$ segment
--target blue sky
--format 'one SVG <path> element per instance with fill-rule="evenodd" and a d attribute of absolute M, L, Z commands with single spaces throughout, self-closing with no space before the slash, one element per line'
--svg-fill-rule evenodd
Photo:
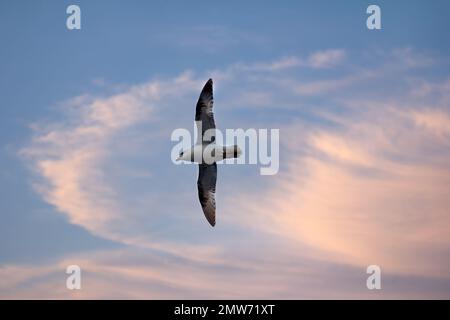
<path fill-rule="evenodd" d="M 81 297 L 261 297 L 265 298 L 344 297 L 449 297 L 449 265 L 450 239 L 442 228 L 450 225 L 448 209 L 449 145 L 449 44 L 446 40 L 448 1 L 376 1 L 382 12 L 382 30 L 369 31 L 365 25 L 368 1 L 245 1 L 221 3 L 168 1 L 1 1 L 0 6 L 0 93 L 0 216 L 0 276 L 7 278 L 13 272 L 23 277 L 0 288 L 0 297 L 34 297 L 52 287 L 46 297 L 74 298 Z M 170 160 L 170 133 L 177 128 L 193 129 L 194 105 L 203 84 L 211 76 L 215 81 L 215 114 L 220 128 L 280 128 L 280 173 L 272 177 L 260 176 L 257 166 L 219 166 L 218 227 L 212 230 L 205 222 L 197 202 L 195 184 L 197 172 L 195 166 L 174 166 Z M 76 261 L 88 272 L 84 291 L 76 294 L 56 285 L 64 278 L 65 263 Z M 365 290 L 365 267 L 372 262 L 386 267 L 387 290 L 374 294 Z M 69 31 L 66 27 L 66 7 L 72 3 L 81 6 L 82 30 Z M 170 282 L 164 270 L 186 276 L 175 283 Z M 268 289 L 276 284 L 280 287 L 275 292 Z"/>

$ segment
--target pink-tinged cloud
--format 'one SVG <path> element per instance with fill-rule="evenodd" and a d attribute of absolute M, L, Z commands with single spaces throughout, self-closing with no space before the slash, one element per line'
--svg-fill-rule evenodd
<path fill-rule="evenodd" d="M 148 229 L 129 231 L 135 228 L 140 228 L 140 223 L 133 218 L 142 219 L 142 211 L 138 212 L 134 202 L 132 210 L 118 191 L 119 187 L 111 179 L 111 172 L 108 166 L 113 162 L 121 145 L 125 145 L 125 149 L 133 148 L 142 153 L 142 149 L 150 149 L 157 138 L 162 139 L 170 137 L 168 129 L 172 126 L 180 106 L 187 110 L 193 104 L 205 77 L 197 77 L 191 72 L 185 72 L 179 76 L 169 80 L 155 80 L 139 85 L 132 86 L 117 94 L 107 97 L 80 96 L 65 102 L 64 106 L 67 110 L 66 118 L 59 123 L 50 124 L 43 129 L 36 126 L 35 134 L 31 145 L 20 152 L 30 163 L 38 178 L 35 182 L 35 187 L 47 202 L 54 206 L 58 211 L 68 216 L 70 222 L 82 226 L 94 234 L 116 241 L 127 243 L 134 243 L 138 242 L 142 245 L 155 245 L 154 241 L 148 241 Z M 227 90 L 231 86 L 231 92 L 237 88 L 235 80 L 240 77 L 242 72 L 247 72 L 244 79 L 250 79 L 261 71 L 272 72 L 279 69 L 294 67 L 300 58 L 281 59 L 270 63 L 235 67 L 221 74 L 226 74 L 224 81 Z M 135 141 L 128 141 L 119 135 L 124 132 L 131 131 L 143 123 L 147 125 L 145 132 L 140 132 Z M 332 50 L 311 54 L 327 56 L 331 60 L 339 60 L 343 50 Z M 241 101 L 250 106 L 255 99 L 270 101 L 267 96 L 249 92 L 246 98 L 252 101 Z M 151 211 L 158 219 L 157 206 L 146 204 L 145 210 Z M 129 173 L 134 169 L 125 164 L 121 170 Z M 158 155 L 165 151 L 154 149 L 151 153 Z M 165 114 L 166 110 L 172 110 L 171 117 Z M 220 80 L 215 90 L 220 91 L 221 85 Z M 146 175 L 150 180 L 154 179 L 147 171 Z M 149 170 L 155 165 L 149 162 Z M 173 209 L 179 212 L 181 206 Z M 166 127 L 163 132 L 159 131 L 162 127 Z M 161 126 L 155 126 L 157 121 Z M 185 123 L 188 128 L 191 123 Z"/>
<path fill-rule="evenodd" d="M 324 298 L 447 296 L 449 291 L 439 289 L 436 282 L 448 283 L 450 266 L 449 207 L 450 159 L 448 127 L 449 111 L 445 103 L 448 92 L 445 86 L 426 85 L 419 95 L 409 91 L 401 97 L 381 97 L 373 102 L 350 100 L 355 86 L 367 80 L 385 80 L 387 67 L 375 73 L 364 71 L 316 81 L 294 80 L 288 69 L 304 65 L 308 59 L 290 58 L 266 63 L 233 66 L 212 72 L 220 80 L 216 88 L 221 101 L 221 122 L 241 126 L 246 121 L 223 116 L 229 108 L 276 107 L 281 111 L 300 109 L 298 100 L 307 95 L 321 95 L 332 105 L 338 100 L 343 109 L 312 110 L 313 114 L 331 124 L 308 123 L 297 117 L 288 123 L 280 122 L 283 153 L 280 174 L 261 184 L 254 177 L 234 183 L 220 185 L 221 227 L 209 233 L 205 230 L 196 203 L 195 172 L 177 171 L 176 165 L 165 173 L 156 164 L 166 154 L 165 161 L 169 162 L 170 131 L 182 123 L 180 108 L 192 108 L 205 77 L 187 72 L 173 79 L 153 81 L 126 89 L 123 93 L 104 98 L 81 97 L 70 103 L 67 118 L 43 130 L 37 129 L 33 143 L 21 152 L 37 174 L 36 187 L 43 199 L 76 224 L 99 236 L 126 244 L 123 250 L 63 257 L 56 265 L 32 268 L 12 264 L 1 270 L 3 278 L 15 272 L 18 276 L 0 291 L 2 297 L 106 298 L 111 297 L 138 298 Z M 371 264 L 380 265 L 386 278 L 415 283 L 417 289 L 407 293 L 408 284 L 390 289 L 374 296 L 365 287 L 365 267 Z M 78 262 L 87 272 L 86 288 L 81 292 L 70 293 L 62 286 L 65 266 Z M 312 54 L 309 60 L 311 67 L 329 67 L 343 60 L 345 54 L 337 52 Z M 125 176 L 144 177 L 156 186 L 150 191 L 134 189 Z M 143 172 L 119 156 L 144 159 L 149 171 Z M 185 183 L 171 171 L 192 178 L 192 184 Z M 251 118 L 252 126 L 268 125 Z M 166 179 L 177 180 L 177 185 L 164 184 Z M 424 278 L 430 286 L 420 291 Z M 29 284 L 27 291 L 20 288 L 23 283 Z"/>
<path fill-rule="evenodd" d="M 290 129 L 289 136 L 304 137 L 287 143 L 292 155 L 288 162 L 286 175 L 262 198 L 267 200 L 252 206 L 252 212 L 264 213 L 257 225 L 276 234 L 317 248 L 319 256 L 341 263 L 363 266 L 376 263 L 389 272 L 450 278 L 450 257 L 450 237 L 448 231 L 450 227 L 450 186 L 449 112 L 445 110 L 416 112 L 412 109 L 402 112 L 392 111 L 403 109 L 398 106 L 375 105 L 371 110 L 359 112 L 357 121 L 353 118 L 341 118 L 337 129 Z M 300 148 L 309 151 L 299 153 Z M 255 220 L 247 223 L 255 225 Z"/>
<path fill-rule="evenodd" d="M 37 175 L 34 187 L 42 195 L 45 201 L 52 205 L 60 212 L 68 216 L 70 222 L 81 226 L 99 236 L 121 242 L 134 241 L 130 238 L 124 237 L 120 230 L 127 218 L 120 196 L 111 181 L 107 166 L 116 155 L 121 143 L 132 149 L 128 142 L 117 136 L 143 123 L 151 123 L 153 114 L 158 106 L 167 106 L 160 100 L 169 96 L 174 85 L 183 87 L 177 94 L 182 95 L 194 88 L 194 81 L 187 75 L 182 75 L 168 82 L 156 81 L 132 87 L 123 92 L 106 98 L 78 97 L 66 102 L 67 118 L 58 123 L 52 124 L 45 128 L 35 127 L 36 133 L 31 145 L 21 151 L 22 156 L 29 160 L 32 168 Z M 172 99 L 169 103 L 175 103 Z M 132 168 L 127 171 L 128 175 Z"/>
<path fill-rule="evenodd" d="M 370 291 L 365 288 L 366 270 L 306 258 L 286 243 L 275 251 L 271 246 L 264 248 L 253 247 L 251 254 L 239 248 L 222 253 L 220 260 L 199 262 L 188 257 L 182 257 L 152 250 L 140 250 L 130 247 L 118 250 L 100 251 L 67 256 L 54 263 L 43 266 L 24 267 L 18 264 L 0 268 L 0 276 L 8 281 L 0 285 L 0 298 L 5 299 L 191 299 L 272 299 L 336 298 L 345 299 L 366 298 L 370 299 L 387 298 L 445 297 L 448 292 L 445 287 L 450 281 L 439 279 L 441 286 L 432 279 L 416 277 L 395 276 L 396 286 L 390 287 L 390 276 L 385 274 L 385 286 L 383 292 Z M 65 284 L 68 276 L 65 272 L 67 266 L 74 264 L 81 266 L 81 290 L 68 290 Z"/>

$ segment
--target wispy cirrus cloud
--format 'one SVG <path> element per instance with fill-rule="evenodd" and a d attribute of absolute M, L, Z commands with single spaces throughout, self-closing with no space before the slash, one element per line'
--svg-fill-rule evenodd
<path fill-rule="evenodd" d="M 120 93 L 105 97 L 79 96 L 65 102 L 66 116 L 61 122 L 48 125 L 43 129 L 35 125 L 35 135 L 30 146 L 22 150 L 21 154 L 31 161 L 31 166 L 41 179 L 34 184 L 46 201 L 68 216 L 71 222 L 84 227 L 93 233 L 117 241 L 124 241 L 119 232 L 127 205 L 121 202 L 120 191 L 114 187 L 107 165 L 113 163 L 116 155 L 116 143 L 121 139 L 121 134 L 145 124 L 154 126 L 158 120 L 167 123 L 176 112 L 175 106 L 188 99 L 194 100 L 198 89 L 202 84 L 203 79 L 188 72 L 169 80 L 156 80 L 140 85 L 132 86 Z M 235 71 L 223 84 L 227 90 L 235 78 L 244 74 L 247 79 L 261 71 L 272 72 L 296 64 L 282 59 L 272 63 L 244 66 Z M 341 50 L 315 52 L 309 57 L 326 56 L 330 59 L 339 59 Z M 144 140 L 136 138 L 137 144 L 152 143 L 160 136 L 159 126 L 153 130 L 157 136 Z M 257 98 L 257 93 L 248 92 L 246 96 L 252 99 Z M 122 166 L 123 170 L 129 173 L 135 171 Z M 126 148 L 130 148 L 126 142 L 122 141 Z M 271 101 L 263 95 L 262 100 Z M 141 144 L 136 149 L 144 148 Z"/>
<path fill-rule="evenodd" d="M 131 87 L 124 92 L 103 98 L 82 96 L 65 102 L 65 116 L 60 122 L 48 124 L 44 127 L 34 124 L 35 135 L 30 145 L 21 150 L 21 155 L 28 160 L 38 179 L 34 183 L 36 189 L 48 203 L 52 205 L 60 212 L 68 216 L 70 222 L 82 226 L 94 234 L 119 242 L 132 241 L 131 237 L 127 237 L 120 231 L 126 217 L 126 204 L 121 201 L 120 192 L 113 183 L 109 166 L 120 165 L 114 159 L 119 158 L 117 152 L 122 147 L 132 152 L 143 146 L 132 147 L 126 140 L 126 135 L 141 125 L 155 124 L 153 117 L 157 119 L 156 110 L 171 103 L 175 104 L 177 99 L 173 99 L 163 102 L 171 93 L 173 86 L 182 86 L 183 90 L 178 90 L 178 98 L 194 88 L 193 84 L 200 85 L 188 75 L 183 74 L 169 81 L 156 81 Z M 142 131 L 136 133 L 135 140 L 138 145 L 159 138 L 158 132 L 142 141 Z M 122 171 L 136 178 L 136 168 L 125 166 Z M 120 135 L 125 133 L 125 137 Z"/>
<path fill-rule="evenodd" d="M 0 298 L 5 299 L 188 299 L 226 299 L 231 297 L 239 299 L 290 299 L 311 298 L 347 299 L 408 298 L 426 297 L 442 298 L 447 296 L 449 280 L 388 273 L 383 274 L 383 292 L 368 291 L 364 286 L 366 274 L 360 268 L 307 258 L 301 255 L 295 248 L 285 244 L 284 248 L 272 251 L 270 255 L 266 254 L 268 248 L 253 248 L 251 256 L 240 248 L 224 253 L 220 261 L 198 261 L 185 257 L 172 256 L 165 253 L 152 250 L 142 250 L 131 247 L 119 250 L 100 251 L 67 256 L 52 264 L 32 267 L 10 266 L 0 268 L 0 277 L 7 280 L 0 285 Z M 82 290 L 66 290 L 64 269 L 73 263 L 82 266 Z"/>
<path fill-rule="evenodd" d="M 448 278 L 450 240 L 447 231 L 450 226 L 450 194 L 447 186 L 450 182 L 450 156 L 448 131 L 450 110 L 446 109 L 435 110 L 409 108 L 393 103 L 367 105 L 358 111 L 351 107 L 353 115 L 333 116 L 335 126 L 326 129 L 308 126 L 287 129 L 288 135 L 302 137 L 286 143 L 293 156 L 287 165 L 287 172 L 272 189 L 263 196 L 264 204 L 245 206 L 247 211 L 263 214 L 258 220 L 247 221 L 249 226 L 260 227 L 281 237 L 285 237 L 317 247 L 323 256 L 328 252 L 332 261 L 363 266 L 375 263 L 394 273 Z"/>
<path fill-rule="evenodd" d="M 312 53 L 306 57 L 294 56 L 283 57 L 277 60 L 268 63 L 242 64 L 238 64 L 233 67 L 244 70 L 255 71 L 265 71 L 269 72 L 280 71 L 287 69 L 302 67 L 316 69 L 336 67 L 345 60 L 346 54 L 345 50 L 341 49 L 330 49 L 326 50 L 318 51 Z"/>
<path fill-rule="evenodd" d="M 309 66 L 316 68 L 326 68 L 334 66 L 343 61 L 346 55 L 345 51 L 341 49 L 332 49 L 328 50 L 319 51 L 314 53 L 309 56 L 307 61 Z"/>
<path fill-rule="evenodd" d="M 125 244 L 127 248 L 122 253 L 108 252 L 101 257 L 82 255 L 61 260 L 59 268 L 72 259 L 79 260 L 93 275 L 89 280 L 92 286 L 85 297 L 107 296 L 111 290 L 121 290 L 119 297 L 226 297 L 235 296 L 271 298 L 275 282 L 279 287 L 275 297 L 343 297 L 364 296 L 368 291 L 356 289 L 365 284 L 365 265 L 380 264 L 388 278 L 430 284 L 430 290 L 421 294 L 432 296 L 436 279 L 448 280 L 448 261 L 446 257 L 450 247 L 446 233 L 449 226 L 447 186 L 449 182 L 448 110 L 442 102 L 448 92 L 445 87 L 437 87 L 424 78 L 421 84 L 429 88 L 418 97 L 413 94 L 416 82 L 408 80 L 408 67 L 394 71 L 382 67 L 375 73 L 358 66 L 345 74 L 325 73 L 343 61 L 347 53 L 341 50 L 315 52 L 305 58 L 284 58 L 270 62 L 234 65 L 202 74 L 187 72 L 171 79 L 156 79 L 108 97 L 86 97 L 71 101 L 61 120 L 35 132 L 34 140 L 21 153 L 37 174 L 36 186 L 43 198 L 71 221 L 96 235 Z M 219 187 L 220 227 L 212 233 L 206 231 L 196 200 L 195 171 L 171 165 L 167 146 L 172 128 L 189 127 L 199 88 L 211 74 L 216 80 L 217 112 L 222 123 L 240 127 L 283 126 L 281 174 L 266 184 L 251 176 L 238 188 L 224 177 Z M 365 93 L 360 91 L 364 82 L 383 83 L 395 73 L 403 72 L 407 95 L 397 96 L 395 91 L 374 101 L 357 100 Z M 299 79 L 292 71 L 299 67 L 320 68 L 322 80 Z M 402 286 L 393 286 L 383 297 L 395 297 L 406 293 Z M 316 107 L 315 96 L 321 96 L 330 107 Z M 123 265 L 115 257 L 129 254 L 130 263 Z M 34 286 L 34 292 L 42 291 L 52 283 Z M 112 283 L 109 291 L 101 290 L 112 279 L 121 279 Z M 263 252 L 254 249 L 261 242 L 268 248 Z M 447 292 L 437 288 L 434 296 L 445 296 Z M 441 103 L 435 103 L 436 90 L 440 90 Z M 24 272 L 24 279 L 35 279 L 35 275 Z M 306 121 L 297 115 L 299 109 L 308 117 Z M 289 121 L 277 116 L 286 111 Z M 133 265 L 145 256 L 142 267 Z M 410 295 L 417 297 L 422 293 L 418 290 Z M 7 271 L 22 266 L 9 266 Z"/>

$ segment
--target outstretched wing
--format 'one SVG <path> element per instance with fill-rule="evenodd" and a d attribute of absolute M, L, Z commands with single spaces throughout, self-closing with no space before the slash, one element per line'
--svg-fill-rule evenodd
<path fill-rule="evenodd" d="M 195 119 L 197 126 L 198 139 L 197 143 L 202 143 L 205 132 L 208 130 L 208 135 L 205 140 L 208 142 L 215 142 L 215 124 L 213 112 L 213 82 L 210 78 L 206 83 L 203 88 L 196 106 L 196 110 Z M 199 127 L 201 124 L 201 128 Z"/>
<path fill-rule="evenodd" d="M 198 189 L 198 194 L 202 209 L 206 218 L 211 225 L 215 227 L 215 213 L 216 209 L 215 198 L 216 185 L 217 175 L 217 167 L 216 163 L 209 165 L 205 163 L 199 165 L 199 174 L 197 183 Z"/>

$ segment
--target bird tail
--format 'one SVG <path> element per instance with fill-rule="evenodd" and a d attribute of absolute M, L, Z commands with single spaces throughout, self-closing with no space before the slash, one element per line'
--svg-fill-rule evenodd
<path fill-rule="evenodd" d="M 229 146 L 223 147 L 223 157 L 224 159 L 229 158 L 238 158 L 242 153 L 241 149 L 236 145 L 232 146 Z"/>

